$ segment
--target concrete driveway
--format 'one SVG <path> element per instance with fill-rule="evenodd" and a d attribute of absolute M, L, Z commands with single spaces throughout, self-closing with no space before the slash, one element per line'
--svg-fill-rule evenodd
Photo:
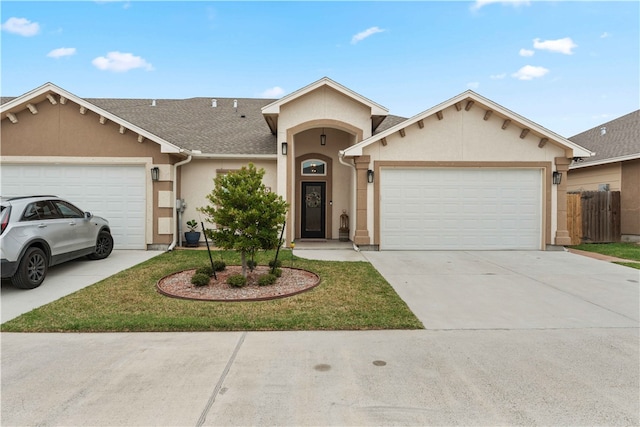
<path fill-rule="evenodd" d="M 149 259 L 162 253 L 161 251 L 128 250 L 114 250 L 108 258 L 101 260 L 90 260 L 86 258 L 82 258 L 54 266 L 50 268 L 42 285 L 37 288 L 29 290 L 18 289 L 12 286 L 9 280 L 2 280 L 2 284 L 0 297 L 1 305 L 0 318 L 3 323 L 29 311 L 58 299 Z"/>
<path fill-rule="evenodd" d="M 588 328 L 592 327 L 609 328 L 639 327 L 639 288 L 640 271 L 566 252 L 508 251 L 471 251 L 467 252 L 363 252 L 364 256 L 390 283 L 428 329 L 444 330 L 475 329 L 515 329 Z"/>
<path fill-rule="evenodd" d="M 640 425 L 640 380 L 638 326 L 638 271 L 563 252 L 388 252 L 363 254 L 376 266 L 423 321 L 428 330 L 406 331 L 353 331 L 95 334 L 2 334 L 2 425 L 165 425 L 169 426 L 262 425 Z"/>

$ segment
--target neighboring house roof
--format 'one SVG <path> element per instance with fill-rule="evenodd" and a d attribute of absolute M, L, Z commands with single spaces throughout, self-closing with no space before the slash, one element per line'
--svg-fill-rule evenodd
<path fill-rule="evenodd" d="M 600 125 L 569 138 L 570 140 L 595 152 L 595 156 L 571 165 L 571 169 L 593 166 L 635 159 L 640 159 L 640 110 L 637 110 L 621 117 Z"/>
<path fill-rule="evenodd" d="M 377 133 L 370 137 L 344 150 L 340 153 L 341 157 L 348 156 L 357 156 L 362 155 L 364 147 L 376 142 L 424 119 L 435 114 L 439 114 L 443 110 L 457 104 L 457 108 L 462 108 L 461 104 L 470 105 L 477 104 L 481 105 L 488 110 L 503 118 L 508 119 L 516 125 L 524 129 L 528 129 L 531 133 L 548 139 L 550 143 L 553 143 L 564 148 L 570 152 L 572 157 L 590 157 L 593 153 L 581 146 L 521 116 L 470 90 L 468 90 L 455 97 L 448 100 L 410 118 L 399 122 L 397 124 Z"/>

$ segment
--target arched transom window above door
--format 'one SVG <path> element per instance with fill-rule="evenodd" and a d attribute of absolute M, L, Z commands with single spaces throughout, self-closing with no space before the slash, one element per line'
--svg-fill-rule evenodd
<path fill-rule="evenodd" d="M 310 159 L 302 162 L 302 166 L 301 168 L 303 176 L 310 176 L 319 175 L 323 176 L 326 175 L 326 162 L 316 159 Z"/>

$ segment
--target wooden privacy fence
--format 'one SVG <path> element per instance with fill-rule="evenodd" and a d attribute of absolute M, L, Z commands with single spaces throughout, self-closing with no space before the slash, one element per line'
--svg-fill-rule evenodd
<path fill-rule="evenodd" d="M 567 226 L 571 239 L 572 245 L 583 243 L 600 243 L 619 242 L 621 238 L 620 213 L 620 191 L 587 191 L 586 192 L 572 193 L 567 193 Z"/>

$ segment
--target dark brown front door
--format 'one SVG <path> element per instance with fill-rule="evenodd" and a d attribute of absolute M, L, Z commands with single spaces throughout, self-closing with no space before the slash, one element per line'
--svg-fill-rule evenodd
<path fill-rule="evenodd" d="M 326 208 L 325 196 L 326 190 L 326 182 L 302 182 L 302 188 L 301 227 L 301 238 L 325 238 Z"/>

